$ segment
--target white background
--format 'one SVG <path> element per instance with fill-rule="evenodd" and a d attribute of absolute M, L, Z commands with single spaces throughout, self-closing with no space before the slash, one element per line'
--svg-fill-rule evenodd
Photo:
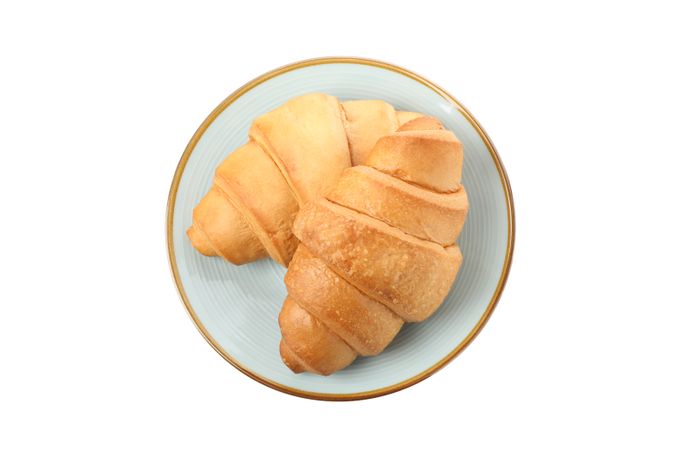
<path fill-rule="evenodd" d="M 192 2 L 180 7 L 166 2 L 44 2 L 3 2 L 0 7 L 0 197 L 1 201 L 0 448 L 233 448 L 262 446 L 312 448 L 683 448 L 685 444 L 685 333 L 683 179 L 685 114 L 684 15 L 676 6 L 660 2 L 573 2 L 564 7 L 547 2 L 468 2 L 371 2 L 356 2 Z M 509 172 L 516 206 L 517 234 L 514 262 L 506 290 L 492 318 L 476 341 L 447 368 L 408 390 L 374 400 L 346 403 L 315 402 L 272 391 L 239 373 L 209 347 L 188 318 L 170 276 L 165 247 L 165 212 L 168 190 L 179 156 L 200 122 L 229 93 L 265 71 L 303 58 L 338 55 L 371 57 L 404 66 L 441 85 L 465 104 L 489 132 Z"/>

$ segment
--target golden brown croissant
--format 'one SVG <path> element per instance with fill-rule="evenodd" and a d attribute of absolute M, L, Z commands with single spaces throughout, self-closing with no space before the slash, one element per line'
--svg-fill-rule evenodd
<path fill-rule="evenodd" d="M 405 322 L 423 321 L 440 306 L 453 283 L 462 261 L 460 250 L 454 242 L 464 223 L 468 209 L 466 191 L 460 183 L 463 156 L 462 145 L 452 132 L 445 130 L 437 120 L 427 117 L 418 117 L 405 123 L 398 131 L 381 137 L 367 156 L 365 165 L 345 169 L 339 180 L 325 196 L 304 206 L 297 215 L 293 230 L 300 243 L 291 261 L 285 278 L 288 294 L 279 317 L 282 334 L 280 350 L 283 361 L 295 372 L 305 371 L 326 375 L 346 367 L 359 355 L 377 355 L 390 343 Z"/>
<path fill-rule="evenodd" d="M 220 256 L 235 264 L 242 264 L 268 256 L 286 267 L 299 243 L 292 232 L 292 224 L 296 214 L 301 206 L 319 197 L 332 187 L 344 169 L 364 161 L 379 137 L 395 131 L 401 124 L 421 115 L 410 112 L 396 112 L 392 106 L 380 100 L 363 100 L 342 102 L 330 95 L 315 93 L 291 99 L 282 106 L 255 119 L 249 132 L 249 142 L 228 156 L 217 168 L 212 188 L 193 211 L 193 223 L 187 233 L 194 247 L 203 254 L 209 256 Z"/>

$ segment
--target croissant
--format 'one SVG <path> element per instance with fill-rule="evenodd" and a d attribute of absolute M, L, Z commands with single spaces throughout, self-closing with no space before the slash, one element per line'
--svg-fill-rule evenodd
<path fill-rule="evenodd" d="M 318 92 L 291 99 L 283 105 L 257 118 L 253 123 L 249 132 L 249 141 L 229 155 L 217 168 L 211 189 L 193 210 L 193 222 L 187 233 L 193 246 L 202 254 L 208 256 L 220 256 L 235 264 L 243 264 L 268 256 L 287 267 L 299 243 L 292 231 L 293 220 L 301 206 L 319 197 L 332 187 L 345 168 L 362 163 L 379 137 L 394 131 L 402 124 L 421 115 L 411 112 L 398 112 L 388 103 L 378 100 L 363 100 L 340 102 L 335 97 Z"/>
<path fill-rule="evenodd" d="M 438 120 L 427 117 L 419 117 L 405 123 L 399 130 L 381 137 L 367 156 L 365 164 L 345 169 L 337 182 L 325 196 L 304 206 L 295 217 L 293 232 L 300 242 L 284 278 L 288 293 L 279 316 L 281 332 L 280 352 L 283 361 L 293 371 L 328 375 L 349 365 L 358 355 L 369 356 L 379 354 L 392 341 L 404 323 L 425 320 L 440 306 L 452 285 L 462 262 L 462 255 L 455 241 L 465 221 L 469 206 L 466 191 L 460 183 L 463 157 L 462 145 L 452 132 L 445 130 Z"/>

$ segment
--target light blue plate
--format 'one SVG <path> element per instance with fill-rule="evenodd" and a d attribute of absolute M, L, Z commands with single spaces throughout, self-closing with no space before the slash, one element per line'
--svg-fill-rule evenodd
<path fill-rule="evenodd" d="M 168 204 L 167 233 L 169 255 L 174 277 L 183 301 L 194 322 L 208 341 L 224 358 L 250 377 L 284 392 L 319 399 L 361 399 L 386 394 L 409 386 L 429 376 L 455 357 L 475 336 L 487 321 L 501 293 L 510 266 L 514 234 L 513 208 L 509 184 L 504 169 L 492 144 L 475 120 L 457 101 L 432 83 L 404 69 L 376 61 L 353 58 L 326 58 L 295 63 L 259 77 L 231 95 L 201 125 L 183 154 L 172 183 Z M 191 224 L 193 208 L 210 188 L 215 167 L 234 149 L 245 143 L 251 120 L 293 97 L 315 91 L 331 94 L 343 100 L 372 98 L 385 100 L 399 110 L 417 111 L 437 118 L 464 143 L 463 184 L 467 187 L 471 208 L 459 242 L 465 259 L 453 288 L 441 308 L 428 320 L 422 323 L 405 325 L 393 343 L 379 356 L 359 359 L 348 368 L 328 377 L 306 374 L 293 374 L 279 359 L 280 334 L 277 319 L 286 292 L 283 279 L 286 270 L 269 259 L 238 267 L 217 258 L 204 257 L 192 248 L 184 232 Z"/>

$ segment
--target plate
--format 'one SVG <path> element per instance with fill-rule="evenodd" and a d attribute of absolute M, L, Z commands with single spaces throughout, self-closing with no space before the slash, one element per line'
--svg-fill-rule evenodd
<path fill-rule="evenodd" d="M 268 386 L 287 393 L 315 399 L 346 400 L 369 398 L 394 392 L 412 385 L 435 373 L 463 350 L 484 326 L 500 297 L 510 267 L 514 240 L 514 215 L 511 191 L 503 165 L 490 140 L 473 116 L 457 101 L 438 86 L 407 70 L 387 63 L 359 58 L 321 58 L 294 63 L 262 75 L 234 92 L 217 107 L 201 125 L 190 141 L 178 165 L 169 194 L 167 216 L 167 243 L 173 276 L 184 305 L 196 326 L 212 347 L 231 364 L 250 377 Z M 230 152 L 246 142 L 248 129 L 253 119 L 292 98 L 310 92 L 325 92 L 343 100 L 372 98 L 385 100 L 399 110 L 417 111 L 437 118 L 461 140 L 464 146 L 463 182 L 469 193 L 470 211 L 459 240 L 464 260 L 456 281 L 444 303 L 432 317 L 422 323 L 407 324 L 384 352 L 374 357 L 360 357 L 349 367 L 328 377 L 309 374 L 293 374 L 282 362 L 279 355 L 280 334 L 277 319 L 286 291 L 283 281 L 285 269 L 269 259 L 242 266 L 234 266 L 219 258 L 204 257 L 194 250 L 184 232 L 191 225 L 193 208 L 210 188 L 215 168 Z"/>

